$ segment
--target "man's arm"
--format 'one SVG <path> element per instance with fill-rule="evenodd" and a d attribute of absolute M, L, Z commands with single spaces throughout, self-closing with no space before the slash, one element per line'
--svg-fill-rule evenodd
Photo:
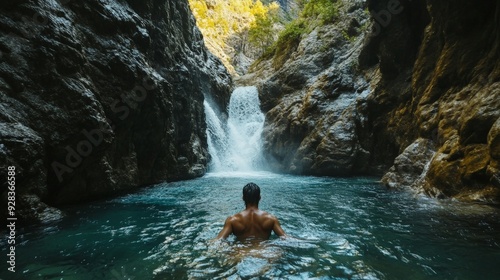
<path fill-rule="evenodd" d="M 232 224 L 232 216 L 227 218 L 224 224 L 224 226 L 223 228 L 216 238 L 217 239 L 226 239 L 229 235 L 233 233 Z"/>
<path fill-rule="evenodd" d="M 282 237 L 286 237 L 286 234 L 283 229 L 282 229 L 278 219 L 276 217 L 272 217 L 274 218 L 274 223 L 273 230 L 276 235 Z"/>

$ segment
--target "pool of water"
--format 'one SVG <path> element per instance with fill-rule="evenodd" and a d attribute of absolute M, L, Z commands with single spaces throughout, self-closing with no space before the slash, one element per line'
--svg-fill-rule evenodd
<path fill-rule="evenodd" d="M 18 235 L 16 273 L 9 273 L 6 268 L 0 272 L 1 279 L 258 279 L 500 279 L 500 211 L 496 208 L 416 197 L 408 193 L 389 191 L 371 178 L 354 178 L 344 179 L 290 176 L 267 173 L 211 173 L 197 180 L 161 184 L 115 199 L 67 209 L 68 217 L 56 223 L 28 230 Z M 268 241 L 253 245 L 240 243 L 231 238 L 224 242 L 216 242 L 212 240 L 220 230 L 226 217 L 243 209 L 242 187 L 251 180 L 261 187 L 262 197 L 260 208 L 277 216 L 290 238 L 281 239 L 274 236 Z M 6 242 L 2 240 L 2 255 L 6 255 Z"/>

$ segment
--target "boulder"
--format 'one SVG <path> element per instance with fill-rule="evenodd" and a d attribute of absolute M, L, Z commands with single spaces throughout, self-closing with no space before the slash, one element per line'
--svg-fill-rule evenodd
<path fill-rule="evenodd" d="M 436 152 L 435 150 L 434 143 L 428 139 L 420 138 L 410 145 L 394 160 L 394 164 L 384 176 L 383 176 L 381 181 L 389 188 L 409 188 L 418 189 L 422 179 L 427 175 L 428 167 Z"/>

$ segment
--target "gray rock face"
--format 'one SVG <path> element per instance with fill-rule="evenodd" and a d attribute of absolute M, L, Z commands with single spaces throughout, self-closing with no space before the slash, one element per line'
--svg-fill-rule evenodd
<path fill-rule="evenodd" d="M 364 99 L 368 93 L 368 82 L 357 70 L 357 60 L 362 44 L 361 38 L 353 41 L 349 36 L 359 36 L 362 31 L 361 26 L 368 21 L 368 16 L 364 13 L 362 1 L 345 1 L 339 10 L 344 20 L 336 25 L 319 26 L 310 33 L 304 35 L 296 45 L 289 46 L 288 53 L 277 55 L 270 61 L 263 61 L 252 67 L 251 72 L 239 82 L 257 82 L 263 109 L 266 113 L 266 125 L 263 133 L 265 154 L 275 170 L 300 174 L 329 175 L 348 175 L 361 174 L 367 170 L 370 154 L 364 147 L 357 131 L 365 124 L 357 112 L 360 105 L 359 101 Z"/>
<path fill-rule="evenodd" d="M 422 180 L 426 175 L 429 164 L 436 152 L 435 149 L 434 144 L 431 140 L 420 138 L 409 146 L 394 160 L 394 164 L 382 179 L 383 183 L 392 188 L 404 188 L 417 189 Z"/>
<path fill-rule="evenodd" d="M 418 138 L 425 138 L 434 142 L 437 152 L 429 164 L 427 174 L 414 187 L 432 196 L 457 198 L 461 200 L 500 203 L 500 188 L 496 179 L 500 173 L 499 162 L 495 157 L 497 146 L 495 125 L 500 117 L 500 68 L 498 63 L 500 52 L 500 39 L 498 31 L 500 27 L 500 4 L 496 1 L 484 1 L 477 3 L 466 1 L 401 1 L 404 8 L 400 14 L 392 17 L 390 24 L 368 42 L 360 58 L 365 66 L 371 67 L 369 62 L 377 62 L 375 69 L 381 75 L 370 97 L 368 112 L 384 108 L 386 114 L 372 115 L 373 122 L 384 128 L 385 135 L 393 135 L 397 147 L 402 151 Z M 373 11 L 383 11 L 383 7 L 388 7 L 390 1 L 368 1 Z M 406 54 L 400 50 L 407 50 Z"/>
<path fill-rule="evenodd" d="M 275 169 L 291 173 L 344 176 L 358 174 L 382 175 L 393 167 L 383 180 L 391 187 L 410 186 L 429 195 L 500 204 L 499 122 L 500 114 L 500 56 L 500 2 L 493 0 L 474 2 L 469 1 L 381 0 L 356 1 L 342 0 L 338 23 L 317 28 L 309 34 L 303 34 L 296 44 L 286 45 L 286 52 L 276 55 L 253 66 L 250 74 L 239 80 L 245 84 L 258 83 L 263 110 L 267 113 L 264 135 L 266 153 Z M 425 162 L 426 172 L 421 172 Z M 364 11 L 367 7 L 371 17 Z"/>
<path fill-rule="evenodd" d="M 0 147 L 2 175 L 8 166 L 16 166 L 16 193 L 26 220 L 43 220 L 43 216 L 54 216 L 55 211 L 45 211 L 44 203 L 54 206 L 98 198 L 143 185 L 152 184 L 160 181 L 186 179 L 202 175 L 205 171 L 208 156 L 203 101 L 205 95 L 216 101 L 224 111 L 229 98 L 232 82 L 223 65 L 206 50 L 186 1 L 140 1 L 136 0 L 120 1 L 27 0 L 10 2 L 0 7 Z M 39 211 L 30 205 L 41 205 Z"/>

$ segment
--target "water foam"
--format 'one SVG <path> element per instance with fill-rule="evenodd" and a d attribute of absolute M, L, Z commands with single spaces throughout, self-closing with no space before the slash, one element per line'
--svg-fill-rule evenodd
<path fill-rule="evenodd" d="M 239 87 L 235 89 L 231 96 L 229 107 L 229 116 L 226 122 L 222 117 L 218 117 L 223 114 L 218 114 L 211 104 L 205 100 L 205 108 L 207 123 L 207 132 L 209 151 L 211 156 L 210 171 L 215 172 L 245 171 L 250 172 L 254 171 L 265 170 L 265 163 L 262 152 L 262 140 L 261 136 L 264 125 L 265 117 L 260 108 L 260 101 L 258 95 L 257 87 Z"/>

